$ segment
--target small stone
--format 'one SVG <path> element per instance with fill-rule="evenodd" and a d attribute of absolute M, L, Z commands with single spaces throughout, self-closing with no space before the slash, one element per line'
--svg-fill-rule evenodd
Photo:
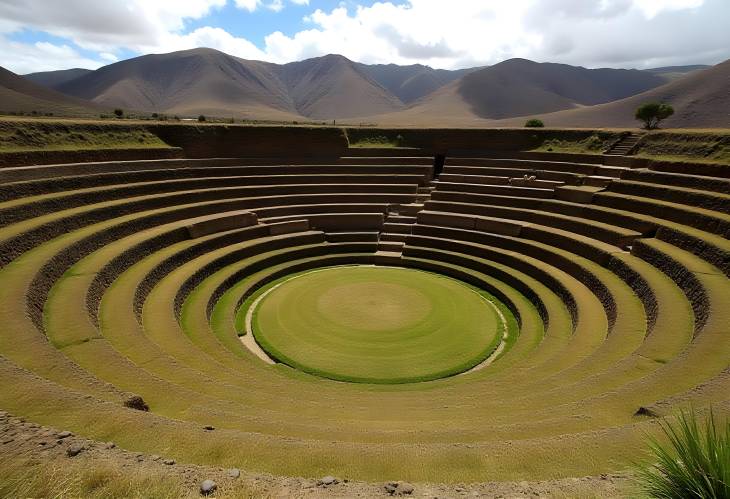
<path fill-rule="evenodd" d="M 69 431 L 62 431 L 63 432 L 59 432 L 57 435 L 58 438 L 61 439 L 67 438 L 73 436 L 73 434 Z"/>
<path fill-rule="evenodd" d="M 397 487 L 395 491 L 396 496 L 397 495 L 411 495 L 414 491 L 414 487 L 410 483 L 404 482 L 400 482 Z"/>
<path fill-rule="evenodd" d="M 153 455 L 150 457 L 152 461 L 158 461 L 162 458 L 158 455 Z"/>
<path fill-rule="evenodd" d="M 123 402 L 123 405 L 128 408 L 138 410 L 145 412 L 149 412 L 149 407 L 140 395 L 132 395 Z"/>
<path fill-rule="evenodd" d="M 232 478 L 236 479 L 240 477 L 240 470 L 236 468 L 234 468 L 228 470 L 228 476 Z"/>
<path fill-rule="evenodd" d="M 385 490 L 388 494 L 392 495 L 394 494 L 398 487 L 398 482 L 389 482 L 384 485 Z"/>
<path fill-rule="evenodd" d="M 212 431 L 215 430 L 215 427 L 210 425 L 206 425 L 205 427 L 204 425 L 204 430 L 208 431 Z"/>
<path fill-rule="evenodd" d="M 108 442 L 105 444 L 105 448 L 108 449 L 113 449 L 117 446 L 116 445 L 114 442 Z"/>
<path fill-rule="evenodd" d="M 217 484 L 213 480 L 207 479 L 200 484 L 200 491 L 201 495 L 207 496 L 211 494 L 217 490 Z"/>
<path fill-rule="evenodd" d="M 317 481 L 317 485 L 320 486 L 327 487 L 331 485 L 334 485 L 339 483 L 338 479 L 332 476 L 325 476 Z"/>
<path fill-rule="evenodd" d="M 165 459 L 164 461 L 163 459 L 163 464 L 170 466 L 175 464 L 177 462 L 173 459 Z"/>
<path fill-rule="evenodd" d="M 78 443 L 74 444 L 73 444 L 67 448 L 66 453 L 68 457 L 74 457 L 81 453 L 84 449 L 84 445 Z"/>

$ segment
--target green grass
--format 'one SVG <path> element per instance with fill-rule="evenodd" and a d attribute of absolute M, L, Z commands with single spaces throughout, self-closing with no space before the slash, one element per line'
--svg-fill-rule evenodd
<path fill-rule="evenodd" d="M 71 461 L 64 459 L 37 460 L 21 457 L 15 458 L 0 458 L 0 497 L 25 497 L 62 498 L 81 497 L 91 499 L 113 499 L 140 498 L 171 499 L 200 497 L 196 487 L 185 485 L 181 477 L 140 466 L 131 468 L 123 465 L 129 464 L 109 459 L 99 459 L 92 461 L 84 459 Z M 242 482 L 220 489 L 214 497 L 244 498 L 262 497 L 260 492 Z"/>
<path fill-rule="evenodd" d="M 654 438 L 650 439 L 651 454 L 656 464 L 640 470 L 639 477 L 644 489 L 650 497 L 662 499 L 681 499 L 686 498 L 709 499 L 730 499 L 730 420 L 726 420 L 724 425 L 718 422 L 712 411 L 702 422 L 695 413 L 682 411 L 675 423 L 662 422 L 661 425 L 666 443 Z"/>
<path fill-rule="evenodd" d="M 730 133 L 718 131 L 709 132 L 705 131 L 688 132 L 667 131 L 659 130 L 646 135 L 638 145 L 636 155 L 640 157 L 657 160 L 674 161 L 685 161 L 730 164 Z"/>
<path fill-rule="evenodd" d="M 538 147 L 532 150 L 536 152 L 556 152 L 582 154 L 600 154 L 609 147 L 612 142 L 616 140 L 616 134 L 601 132 L 596 132 L 588 137 L 580 140 L 572 140 L 556 138 L 546 140 Z"/>
<path fill-rule="evenodd" d="M 0 152 L 22 152 L 43 150 L 52 151 L 67 151 L 113 149 L 158 148 L 170 147 L 158 137 L 141 126 L 107 126 L 99 124 L 66 124 L 55 122 L 23 122 L 5 121 L 0 123 Z"/>
<path fill-rule="evenodd" d="M 278 361 L 309 373 L 342 381 L 390 384 L 432 380 L 465 371 L 485 360 L 500 342 L 504 325 L 494 308 L 484 302 L 484 298 L 467 286 L 452 279 L 421 271 L 383 267 L 355 266 L 314 271 L 271 287 L 254 312 L 254 335 L 263 348 Z"/>

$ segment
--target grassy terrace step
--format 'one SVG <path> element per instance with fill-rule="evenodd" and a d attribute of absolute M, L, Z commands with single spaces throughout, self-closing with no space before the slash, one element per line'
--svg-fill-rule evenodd
<path fill-rule="evenodd" d="M 178 185 L 180 190 L 186 190 L 187 185 L 221 184 L 234 185 L 264 185 L 318 183 L 365 183 L 382 184 L 405 183 L 418 185 L 424 181 L 424 175 L 399 172 L 356 171 L 362 167 L 352 168 L 353 172 L 344 172 L 325 174 L 295 172 L 298 167 L 279 167 L 283 172 L 263 173 L 259 174 L 249 171 L 253 167 L 230 168 L 221 168 L 169 170 L 158 170 L 143 172 L 133 172 L 125 174 L 110 174 L 68 177 L 57 179 L 8 183 L 0 186 L 0 200 L 4 201 L 41 194 L 62 193 L 66 194 L 87 189 L 109 189 L 160 182 Z"/>
<path fill-rule="evenodd" d="M 536 160 L 484 158 L 450 158 L 448 161 L 448 166 L 455 166 L 459 167 L 464 166 L 487 167 L 513 168 L 539 170 L 549 170 L 563 172 L 589 174 L 593 174 L 598 166 L 594 164 L 586 164 L 566 162 Z"/>
<path fill-rule="evenodd" d="M 596 193 L 593 199 L 594 203 L 602 206 L 606 206 L 632 212 L 644 214 L 657 218 L 667 220 L 722 236 L 726 238 L 730 236 L 730 215 L 711 210 L 692 206 L 639 196 L 609 192 Z"/>
<path fill-rule="evenodd" d="M 449 202 L 453 201 L 464 200 L 472 204 L 481 204 L 533 209 L 549 213 L 559 213 L 609 224 L 638 232 L 646 236 L 654 236 L 690 251 L 707 260 L 725 271 L 730 276 L 730 241 L 721 236 L 686 225 L 660 218 L 661 208 L 656 209 L 657 216 L 648 215 L 643 211 L 639 213 L 608 206 L 609 201 L 620 206 L 630 201 L 622 197 L 603 193 L 595 199 L 603 205 L 589 205 L 558 200 L 544 200 L 538 201 L 529 198 L 444 192 L 435 192 L 432 196 L 433 200 Z"/>
<path fill-rule="evenodd" d="M 99 162 L 52 165 L 43 165 L 3 168 L 3 182 L 14 182 L 28 180 L 58 178 L 69 176 L 79 176 L 109 173 L 121 173 L 162 169 L 169 170 L 180 170 L 198 168 L 214 168 L 267 167 L 294 166 L 306 168 L 311 165 L 315 170 L 318 166 L 347 168 L 352 167 L 411 169 L 430 176 L 433 165 L 433 158 L 415 161 L 405 158 L 354 158 L 322 163 L 291 158 L 208 158 L 204 159 L 185 159 Z"/>
<path fill-rule="evenodd" d="M 431 201 L 426 203 L 425 209 L 429 211 L 451 212 L 478 215 L 487 214 L 501 218 L 519 220 L 570 231 L 590 237 L 623 248 L 631 244 L 634 239 L 641 237 L 641 233 L 593 220 L 559 214 L 547 213 L 541 210 L 531 210 L 505 207 L 498 205 L 489 205 L 436 201 Z"/>
<path fill-rule="evenodd" d="M 355 183 L 289 184 L 253 185 L 243 182 L 239 185 L 227 178 L 219 178 L 177 182 L 157 182 L 86 189 L 65 193 L 36 196 L 0 203 L 0 212 L 6 224 L 12 221 L 21 221 L 32 216 L 38 216 L 52 211 L 60 206 L 67 208 L 89 204 L 135 197 L 140 197 L 154 193 L 160 197 L 173 195 L 220 192 L 222 198 L 228 197 L 224 193 L 245 197 L 256 197 L 269 195 L 340 193 L 385 193 L 416 194 L 417 184 L 399 184 Z"/>
<path fill-rule="evenodd" d="M 609 191 L 617 193 L 632 195 L 638 195 L 648 198 L 653 198 L 669 202 L 691 206 L 719 212 L 726 214 L 730 214 L 730 194 L 726 194 L 684 187 L 680 187 L 661 185 L 645 182 L 621 180 L 622 181 L 614 181 L 608 188 Z"/>
<path fill-rule="evenodd" d="M 583 174 L 557 171 L 514 168 L 484 167 L 458 166 L 446 166 L 444 169 L 444 174 L 451 174 L 471 177 L 476 176 L 483 176 L 489 178 L 519 178 L 525 175 L 534 176 L 539 179 L 564 182 L 570 184 L 579 184 L 587 175 Z"/>
<path fill-rule="evenodd" d="M 633 169 L 625 172 L 622 176 L 623 180 L 635 181 L 660 185 L 681 187 L 706 191 L 711 191 L 726 194 L 730 194 L 730 179 L 678 173 L 659 172 L 647 169 Z"/>
<path fill-rule="evenodd" d="M 203 193 L 188 193 L 180 195 L 153 196 L 103 203 L 65 210 L 39 217 L 4 228 L 0 234 L 0 263 L 7 262 L 24 251 L 39 243 L 80 227 L 112 218 L 121 212 L 141 212 L 147 210 L 149 215 L 160 214 L 161 218 L 150 220 L 152 224 L 166 223 L 172 219 L 207 215 L 219 211 L 228 211 L 282 204 L 295 200 L 301 202 L 312 201 L 316 202 L 323 199 L 320 195 L 271 196 L 225 199 L 225 194 L 238 194 L 222 192 L 216 197 L 216 191 L 207 191 Z M 413 199 L 410 195 L 387 194 L 373 194 L 365 196 L 358 194 L 346 195 L 345 199 L 366 199 L 371 201 L 394 202 Z M 341 200 L 343 195 L 338 194 L 334 197 L 323 195 L 325 199 L 332 201 Z"/>
<path fill-rule="evenodd" d="M 443 182 L 439 181 L 437 185 L 436 191 L 468 192 L 480 194 L 497 194 L 519 196 L 535 198 L 552 198 L 554 195 L 554 190 L 550 189 L 493 185 L 473 184 L 461 183 Z"/>
<path fill-rule="evenodd" d="M 599 263 L 607 262 L 611 255 L 621 251 L 619 247 L 585 236 L 561 229 L 524 221 L 511 219 L 468 214 L 444 212 L 435 212 L 424 210 L 419 213 L 419 223 L 427 225 L 439 225 L 499 234 L 546 242 L 562 248 L 570 248 L 575 254 L 583 256 Z"/>

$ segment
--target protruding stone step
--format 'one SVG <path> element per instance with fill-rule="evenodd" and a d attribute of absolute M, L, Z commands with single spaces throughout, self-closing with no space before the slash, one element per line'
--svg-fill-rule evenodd
<path fill-rule="evenodd" d="M 416 216 L 418 212 L 424 208 L 424 203 L 413 203 L 409 204 L 399 205 L 399 214 L 402 215 L 412 216 Z"/>
<path fill-rule="evenodd" d="M 394 215 L 392 213 L 386 218 L 386 223 L 407 223 L 411 224 L 416 222 L 416 216 Z"/>
<path fill-rule="evenodd" d="M 398 233 L 381 233 L 379 241 L 384 242 L 382 241 L 395 242 L 405 242 L 406 238 L 407 238 L 408 234 Z"/>
<path fill-rule="evenodd" d="M 395 252 L 402 253 L 403 248 L 404 244 L 403 242 L 391 241 L 381 241 L 378 245 L 378 251 Z"/>
<path fill-rule="evenodd" d="M 585 185 L 583 186 L 564 186 L 558 187 L 555 191 L 557 199 L 567 201 L 587 204 L 592 202 L 593 196 L 596 193 L 604 190 L 604 188 Z"/>
<path fill-rule="evenodd" d="M 410 234 L 412 230 L 412 223 L 395 223 L 387 222 L 383 224 L 383 232 Z"/>
<path fill-rule="evenodd" d="M 332 243 L 351 242 L 377 242 L 379 237 L 378 232 L 331 232 L 325 234 L 325 240 Z"/>
<path fill-rule="evenodd" d="M 599 187 L 604 188 L 608 186 L 614 179 L 612 177 L 600 176 L 588 176 L 583 179 L 583 186 Z"/>

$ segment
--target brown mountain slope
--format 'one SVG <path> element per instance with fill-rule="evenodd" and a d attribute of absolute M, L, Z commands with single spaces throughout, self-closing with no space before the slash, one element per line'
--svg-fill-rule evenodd
<path fill-rule="evenodd" d="M 280 73 L 298 112 L 305 116 L 317 119 L 324 119 L 357 117 L 399 110 L 403 108 L 402 102 L 359 69 L 355 63 L 340 55 L 327 55 L 327 56 L 286 64 L 281 67 Z"/>
<path fill-rule="evenodd" d="M 538 63 L 521 59 L 512 59 L 502 63 L 470 73 L 421 100 L 398 116 L 382 116 L 385 122 L 396 122 L 402 119 L 413 122 L 431 119 L 437 121 L 462 120 L 466 122 L 482 119 L 499 119 L 551 112 L 610 101 L 638 93 L 664 84 L 665 80 L 656 75 L 636 70 L 602 69 L 588 69 L 560 64 Z"/>
<path fill-rule="evenodd" d="M 0 67 L 0 112 L 6 113 L 17 112 L 30 113 L 34 111 L 41 114 L 53 113 L 55 115 L 82 116 L 97 115 L 105 108 L 94 103 L 71 97 L 32 82 L 12 72 Z"/>
<path fill-rule="evenodd" d="M 404 66 L 392 64 L 380 64 L 370 65 L 357 63 L 355 66 L 406 104 L 410 104 L 471 72 L 478 70 L 479 68 L 452 70 L 435 69 L 420 64 Z"/>
<path fill-rule="evenodd" d="M 686 128 L 692 127 L 725 128 L 730 127 L 730 59 L 711 68 L 691 73 L 685 77 L 646 92 L 621 100 L 600 105 L 538 116 L 548 126 L 566 127 L 570 126 L 589 127 L 631 127 L 639 124 L 634 118 L 635 109 L 643 103 L 655 101 L 670 103 L 675 109 L 675 114 L 663 123 L 665 127 Z M 519 125 L 521 120 L 504 120 L 503 125 Z"/>
<path fill-rule="evenodd" d="M 46 87 L 54 89 L 67 82 L 93 72 L 92 70 L 77 68 L 72 69 L 40 72 L 23 75 L 23 77 L 33 82 Z"/>
<path fill-rule="evenodd" d="M 194 49 L 167 54 L 143 56 L 109 65 L 59 86 L 59 91 L 106 105 L 125 108 L 193 116 L 200 114 L 223 117 L 287 120 L 302 119 L 297 113 L 285 87 L 277 75 L 277 66 L 264 62 L 243 60 L 212 49 Z"/>

